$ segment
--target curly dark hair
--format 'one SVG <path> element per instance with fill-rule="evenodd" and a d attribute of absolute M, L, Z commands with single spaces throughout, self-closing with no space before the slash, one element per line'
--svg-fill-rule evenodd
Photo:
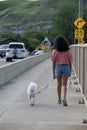
<path fill-rule="evenodd" d="M 67 41 L 65 39 L 65 37 L 64 39 L 61 35 L 60 37 L 57 37 L 54 44 L 54 49 L 55 49 L 60 52 L 68 51 L 69 49 L 69 45 Z"/>

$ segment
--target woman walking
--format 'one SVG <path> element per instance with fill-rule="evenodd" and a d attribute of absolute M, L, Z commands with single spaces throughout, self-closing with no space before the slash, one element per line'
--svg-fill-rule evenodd
<path fill-rule="evenodd" d="M 57 81 L 57 88 L 58 100 L 58 104 L 61 104 L 62 102 L 61 96 L 62 86 L 63 86 L 64 93 L 62 94 L 64 94 L 63 97 L 63 105 L 66 106 L 67 106 L 67 101 L 66 97 L 67 91 L 67 85 L 68 77 L 70 76 L 71 72 L 71 66 L 72 56 L 70 51 L 69 48 L 68 42 L 62 37 L 57 37 L 55 41 L 54 48 L 52 52 L 51 58 L 52 60 L 53 78 L 54 80 L 56 77 Z"/>

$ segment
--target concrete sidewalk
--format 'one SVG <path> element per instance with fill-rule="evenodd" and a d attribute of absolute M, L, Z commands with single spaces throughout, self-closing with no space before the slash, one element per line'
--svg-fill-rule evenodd
<path fill-rule="evenodd" d="M 84 118 L 85 119 L 87 120 L 87 109 L 85 105 L 86 104 L 81 104 L 82 96 L 81 92 L 77 92 L 78 89 L 79 91 L 79 85 L 77 84 L 73 84 L 78 80 L 76 79 L 74 80 L 71 76 L 71 85 L 69 81 L 68 82 L 67 99 L 68 103 L 68 107 L 64 107 L 63 104 L 57 104 L 56 80 L 55 79 L 52 83 L 52 75 L 51 64 L 48 59 L 48 61 L 45 63 L 49 65 L 44 69 L 44 70 L 35 80 L 36 83 L 40 86 L 37 91 L 41 90 L 41 92 L 40 93 L 36 95 L 36 101 L 34 106 L 30 106 L 27 100 L 26 89 L 26 87 L 22 92 L 17 98 L 4 115 L 0 120 L 0 130 L 59 130 L 57 129 L 66 130 L 87 130 L 87 123 L 83 123 Z M 48 83 L 49 83 L 49 87 L 45 88 Z"/>

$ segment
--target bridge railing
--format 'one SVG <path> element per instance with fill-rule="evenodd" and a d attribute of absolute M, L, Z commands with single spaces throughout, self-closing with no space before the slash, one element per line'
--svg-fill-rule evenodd
<path fill-rule="evenodd" d="M 87 44 L 78 44 L 76 45 L 71 45 L 70 47 L 73 57 L 73 65 L 75 69 L 76 74 L 80 85 L 81 86 L 81 90 L 87 101 Z"/>

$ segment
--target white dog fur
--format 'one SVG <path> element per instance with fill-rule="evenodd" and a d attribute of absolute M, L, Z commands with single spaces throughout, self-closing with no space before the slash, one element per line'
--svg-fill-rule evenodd
<path fill-rule="evenodd" d="M 34 105 L 35 104 L 35 100 L 36 92 L 37 84 L 33 82 L 32 82 L 28 85 L 27 90 L 28 100 L 30 104 L 30 105 Z"/>

